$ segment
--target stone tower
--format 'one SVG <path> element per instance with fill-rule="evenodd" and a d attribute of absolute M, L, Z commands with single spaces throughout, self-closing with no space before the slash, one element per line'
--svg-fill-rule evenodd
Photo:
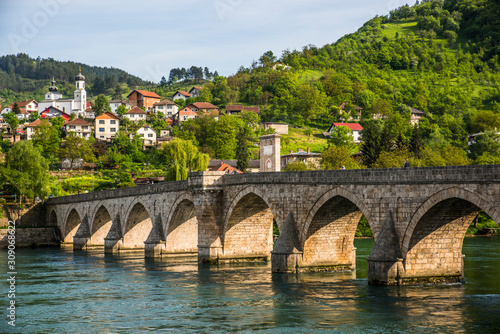
<path fill-rule="evenodd" d="M 277 172 L 281 170 L 280 151 L 280 135 L 276 134 L 272 134 L 270 135 L 266 135 L 259 138 L 260 142 L 260 172 Z"/>

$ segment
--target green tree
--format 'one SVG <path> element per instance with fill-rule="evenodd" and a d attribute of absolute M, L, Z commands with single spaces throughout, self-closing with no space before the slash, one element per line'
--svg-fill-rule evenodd
<path fill-rule="evenodd" d="M 94 162 L 95 158 L 92 147 L 89 141 L 79 136 L 74 132 L 70 132 L 68 136 L 65 139 L 60 150 L 60 155 L 61 159 L 66 158 L 70 160 L 71 164 L 71 168 L 73 168 L 73 164 L 75 160 L 80 159 L 89 162 Z"/>
<path fill-rule="evenodd" d="M 18 102 L 14 102 L 12 109 L 12 113 L 13 111 L 15 115 L 16 113 L 16 115 L 21 113 L 21 110 L 17 103 Z"/>
<path fill-rule="evenodd" d="M 102 114 L 107 111 L 110 111 L 110 107 L 109 102 L 106 96 L 102 94 L 100 94 L 96 99 L 94 104 L 93 107 L 93 111 L 96 117 Z"/>
<path fill-rule="evenodd" d="M 19 197 L 19 209 L 22 209 L 22 201 L 24 197 L 32 198 L 33 202 L 37 196 L 41 199 L 45 198 L 47 194 L 48 176 L 48 165 L 46 161 L 41 155 L 39 151 L 33 147 L 32 141 L 21 141 L 16 143 L 6 155 L 5 160 L 5 166 L 2 170 L 2 174 L 5 181 L 12 186 Z"/>
<path fill-rule="evenodd" d="M 488 130 L 481 134 L 477 135 L 474 139 L 474 143 L 470 146 L 470 150 L 469 157 L 473 160 L 477 159 L 487 152 L 493 157 L 500 157 L 500 135 L 494 131 Z"/>
<path fill-rule="evenodd" d="M 50 124 L 47 120 L 42 120 L 40 124 L 36 127 L 35 132 L 32 137 L 33 146 L 39 149 L 43 157 L 50 163 L 56 163 L 58 160 L 58 154 L 61 140 L 59 128 Z"/>
<path fill-rule="evenodd" d="M 243 172 L 247 172 L 250 167 L 249 161 L 250 157 L 248 149 L 247 139 L 246 134 L 242 131 L 240 131 L 237 138 L 238 142 L 237 151 L 236 149 L 237 169 L 238 169 Z"/>
<path fill-rule="evenodd" d="M 341 169 L 343 165 L 348 169 L 358 169 L 363 167 L 354 159 L 353 159 L 350 151 L 348 147 L 344 146 L 334 146 L 332 145 L 326 150 L 321 154 L 321 159 L 320 163 L 323 169 L 328 170 L 332 170 Z"/>
<path fill-rule="evenodd" d="M 119 116 L 123 116 L 125 113 L 129 111 L 127 107 L 125 105 L 120 105 L 116 110 L 116 112 Z"/>
<path fill-rule="evenodd" d="M 13 133 L 15 133 L 15 131 L 19 125 L 19 120 L 13 110 L 5 115 L 5 120 L 9 125 Z"/>
<path fill-rule="evenodd" d="M 346 126 L 338 126 L 334 128 L 330 134 L 330 139 L 329 137 L 328 142 L 330 145 L 337 146 L 343 146 L 347 147 L 350 151 L 354 151 L 357 147 L 354 141 L 351 130 Z"/>
<path fill-rule="evenodd" d="M 316 166 L 312 163 L 308 162 L 301 162 L 303 161 L 296 160 L 286 165 L 283 171 L 289 172 L 290 171 L 302 171 L 317 170 Z"/>
<path fill-rule="evenodd" d="M 381 135 L 383 124 L 378 121 L 370 121 L 365 124 L 363 130 L 361 134 L 362 141 L 360 150 L 363 154 L 363 161 L 366 166 L 371 167 L 377 160 L 381 152 Z"/>
<path fill-rule="evenodd" d="M 177 138 L 175 138 L 168 143 L 164 144 L 161 150 L 161 156 L 160 160 L 164 162 L 167 166 L 167 179 L 170 181 L 187 180 L 188 171 L 190 170 L 194 172 L 199 171 L 203 171 L 207 170 L 209 157 L 208 154 L 200 153 L 197 147 L 190 141 Z"/>

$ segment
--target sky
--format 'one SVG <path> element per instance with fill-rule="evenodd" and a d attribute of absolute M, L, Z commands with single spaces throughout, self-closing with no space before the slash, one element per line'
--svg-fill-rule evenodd
<path fill-rule="evenodd" d="M 235 73 L 240 66 L 248 67 L 266 51 L 271 50 L 278 58 L 285 49 L 293 50 L 311 44 L 319 47 L 334 42 L 346 34 L 353 33 L 367 21 L 377 15 L 387 15 L 390 10 L 406 4 L 407 0 L 215 0 L 5 0 L 0 0 L 0 55 L 26 53 L 32 57 L 53 58 L 57 60 L 81 62 L 93 66 L 113 67 L 122 69 L 145 80 L 159 82 L 162 76 L 168 77 L 170 68 L 200 66 L 227 76 Z"/>

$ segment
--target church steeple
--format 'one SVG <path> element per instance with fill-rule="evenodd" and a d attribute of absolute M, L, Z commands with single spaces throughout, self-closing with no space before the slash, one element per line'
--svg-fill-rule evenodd
<path fill-rule="evenodd" d="M 58 90 L 58 89 L 55 84 L 57 82 L 54 80 L 54 76 L 51 83 L 53 84 L 49 87 L 49 91 L 52 92 L 57 92 Z"/>
<path fill-rule="evenodd" d="M 79 73 L 75 78 L 76 81 L 85 81 L 85 77 L 81 74 L 81 65 L 79 68 Z"/>

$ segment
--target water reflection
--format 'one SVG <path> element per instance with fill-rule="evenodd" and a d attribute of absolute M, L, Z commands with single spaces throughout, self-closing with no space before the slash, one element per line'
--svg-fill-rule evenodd
<path fill-rule="evenodd" d="M 72 333 L 169 331 L 187 333 L 210 332 L 278 332 L 311 333 L 329 331 L 346 333 L 417 332 L 425 333 L 464 332 L 499 333 L 500 329 L 499 311 L 500 307 L 500 240 L 486 239 L 466 239 L 464 243 L 466 285 L 400 287 L 373 287 L 367 285 L 366 260 L 373 246 L 373 240 L 356 240 L 357 254 L 357 272 L 335 273 L 303 273 L 296 275 L 272 274 L 269 264 L 249 264 L 210 266 L 197 264 L 197 257 L 145 259 L 143 252 L 122 252 L 118 254 L 106 254 L 98 248 L 76 253 L 69 249 L 19 250 L 17 261 L 20 271 L 17 296 L 19 323 L 14 332 L 65 332 Z M 5 332 L 4 323 L 0 323 L 0 332 Z M 4 262 L 7 253 L 1 252 L 0 256 Z"/>

